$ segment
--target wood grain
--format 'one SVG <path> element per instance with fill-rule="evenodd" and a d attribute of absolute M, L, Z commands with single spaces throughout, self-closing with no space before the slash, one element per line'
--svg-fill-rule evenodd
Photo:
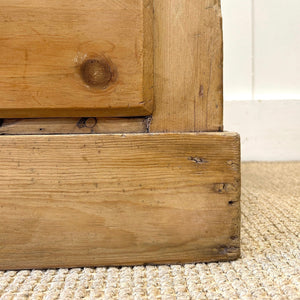
<path fill-rule="evenodd" d="M 148 118 L 46 118 L 42 119 L 36 118 L 31 119 L 0 119 L 0 135 L 30 135 L 69 134 L 91 134 L 114 133 L 147 133 Z"/>
<path fill-rule="evenodd" d="M 152 0 L 125 0 L 121 1 L 89 0 L 63 1 L 57 0 L 48 1 L 16 0 L 7 1 L 0 0 L 0 118 L 57 117 L 107 117 L 142 116 L 151 114 L 153 103 L 153 14 Z"/>
<path fill-rule="evenodd" d="M 226 133 L 185 133 L 181 134 L 142 134 L 90 135 L 16 136 L 0 136 L 0 215 L 0 269 L 7 269 L 69 267 L 111 265 L 126 265 L 150 263 L 176 263 L 225 260 L 236 259 L 239 255 L 240 190 L 239 149 L 239 135 Z"/>
<path fill-rule="evenodd" d="M 201 131 L 222 131 L 223 125 L 223 80 L 222 75 L 223 69 L 222 24 L 220 0 L 154 0 L 154 39 L 155 49 L 154 53 L 155 93 L 155 108 L 150 132 L 178 132 Z"/>

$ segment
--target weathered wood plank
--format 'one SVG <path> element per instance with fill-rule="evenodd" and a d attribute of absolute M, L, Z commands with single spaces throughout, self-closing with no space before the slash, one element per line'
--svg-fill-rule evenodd
<path fill-rule="evenodd" d="M 227 133 L 187 133 L 185 134 L 132 134 L 100 135 L 0 136 L 0 216 L 0 269 L 13 269 L 113 265 L 126 265 L 150 263 L 168 263 L 227 260 L 239 257 L 240 187 L 240 170 L 239 135 Z"/>
<path fill-rule="evenodd" d="M 220 0 L 154 0 L 154 60 L 155 108 L 151 125 L 151 132 L 178 132 L 201 131 L 223 131 L 223 55 L 222 24 Z"/>
<path fill-rule="evenodd" d="M 114 133 L 146 133 L 148 124 L 147 118 L 46 118 L 42 119 L 36 118 L 38 119 L 0 119 L 0 135 L 33 135 L 37 134 L 41 135 L 58 134 L 91 134 Z"/>
<path fill-rule="evenodd" d="M 14 0 L 8 1 L 0 0 L 0 83 L 0 118 L 57 117 L 113 117 L 142 116 L 151 114 L 153 103 L 153 12 L 152 0 L 125 0 L 121 1 L 89 0 L 66 1 L 54 0 L 50 1 Z"/>

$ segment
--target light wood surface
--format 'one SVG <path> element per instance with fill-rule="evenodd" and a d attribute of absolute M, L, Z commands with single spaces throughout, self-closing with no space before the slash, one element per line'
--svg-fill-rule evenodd
<path fill-rule="evenodd" d="M 223 81 L 222 74 L 223 70 L 222 25 L 220 0 L 154 0 L 154 39 L 155 109 L 150 129 L 153 132 L 175 132 L 202 131 L 221 131 L 223 127 Z"/>
<path fill-rule="evenodd" d="M 37 118 L 27 119 L 6 119 L 0 120 L 0 135 L 32 135 L 36 134 L 40 135 L 59 134 L 89 134 L 112 133 L 140 133 L 147 132 L 148 118 L 95 118 L 92 117 L 88 118 L 47 118 L 41 119 Z"/>
<path fill-rule="evenodd" d="M 231 133 L 183 133 L 177 134 L 58 135 L 37 136 L 1 136 L 0 141 L 0 215 L 0 269 L 9 269 L 143 264 L 148 263 L 166 263 L 227 260 L 236 259 L 239 255 L 240 190 L 239 149 L 239 136 Z"/>
<path fill-rule="evenodd" d="M 0 0 L 0 118 L 56 117 L 81 117 L 142 116 L 151 114 L 153 103 L 153 16 L 152 0 L 124 0 L 120 1 L 90 0 L 63 1 Z"/>

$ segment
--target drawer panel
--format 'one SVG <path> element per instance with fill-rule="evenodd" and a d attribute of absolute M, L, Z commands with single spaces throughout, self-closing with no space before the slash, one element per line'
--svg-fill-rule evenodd
<path fill-rule="evenodd" d="M 152 1 L 146 0 L 124 0 L 120 1 L 112 0 L 77 0 L 69 1 L 53 0 L 49 1 L 35 0 L 0 0 L 0 39 L 0 117 L 5 118 L 95 116 L 93 117 L 141 116 L 151 114 L 153 103 L 153 35 L 152 16 L 153 12 Z"/>

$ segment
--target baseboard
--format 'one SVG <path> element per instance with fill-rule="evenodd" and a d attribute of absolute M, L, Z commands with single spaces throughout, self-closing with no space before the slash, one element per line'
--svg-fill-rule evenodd
<path fill-rule="evenodd" d="M 239 132 L 241 136 L 242 152 L 242 161 L 279 161 L 300 160 L 300 100 L 279 100 L 273 101 L 269 100 L 267 101 L 225 101 L 225 110 L 224 121 L 226 130 Z"/>

